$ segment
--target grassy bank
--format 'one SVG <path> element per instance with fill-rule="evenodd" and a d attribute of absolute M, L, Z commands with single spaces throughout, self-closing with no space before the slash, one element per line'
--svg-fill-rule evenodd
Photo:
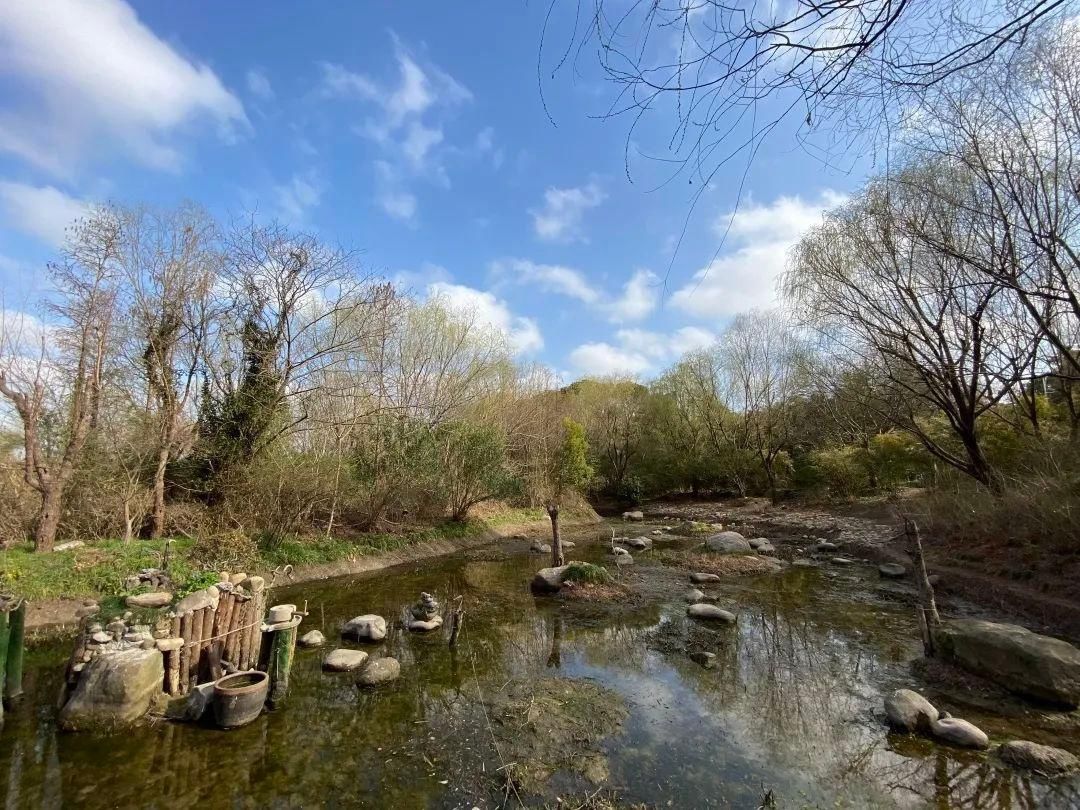
<path fill-rule="evenodd" d="M 318 536 L 302 537 L 247 538 L 242 535 L 202 539 L 179 538 L 169 541 L 169 572 L 179 594 L 206 585 L 208 572 L 215 572 L 224 567 L 265 573 L 286 565 L 299 567 L 333 564 L 400 551 L 421 543 L 477 537 L 505 526 L 536 523 L 547 519 L 541 509 L 503 509 L 487 511 L 482 517 L 392 533 L 362 534 L 348 538 Z M 125 596 L 124 580 L 141 569 L 162 567 L 166 542 L 101 540 L 67 551 L 37 554 L 28 543 L 0 551 L 0 591 L 13 592 L 31 600 Z"/>

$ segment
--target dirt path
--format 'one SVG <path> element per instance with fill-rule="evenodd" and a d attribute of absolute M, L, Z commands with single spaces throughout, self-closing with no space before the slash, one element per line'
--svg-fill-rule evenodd
<path fill-rule="evenodd" d="M 440 539 L 417 543 L 398 550 L 337 561 L 294 568 L 288 576 L 278 571 L 277 585 L 293 584 L 359 574 L 444 555 L 481 546 L 520 535 L 530 536 L 543 534 L 549 531 L 549 522 L 545 519 L 521 523 L 504 524 L 486 529 L 481 533 L 462 539 Z M 39 633 L 45 630 L 55 630 L 63 632 L 77 624 L 76 610 L 94 600 L 58 598 L 28 603 L 26 629 Z M 598 516 L 595 520 L 581 519 L 564 522 L 565 529 L 590 525 L 599 521 Z M 253 571 L 270 581 L 275 575 L 273 571 Z"/>

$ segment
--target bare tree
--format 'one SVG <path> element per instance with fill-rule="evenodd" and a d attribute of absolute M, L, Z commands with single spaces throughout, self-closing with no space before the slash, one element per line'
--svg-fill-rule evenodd
<path fill-rule="evenodd" d="M 204 210 L 190 204 L 171 211 L 138 208 L 114 210 L 121 227 L 119 263 L 122 269 L 130 327 L 128 355 L 139 365 L 144 380 L 147 405 L 154 415 L 157 448 L 152 483 L 153 500 L 151 538 L 162 536 L 166 517 L 165 492 L 167 466 L 181 448 L 185 425 L 182 418 L 197 390 L 197 372 L 211 326 L 214 283 L 219 277 L 221 254 L 217 226 Z"/>
<path fill-rule="evenodd" d="M 86 443 L 97 422 L 107 364 L 115 347 L 112 343 L 117 296 L 116 269 L 121 226 L 110 210 L 101 208 L 73 226 L 61 260 L 49 267 L 56 293 L 47 308 L 55 323 L 50 325 L 48 343 L 43 343 L 35 357 L 0 346 L 0 393 L 9 400 L 20 418 L 23 430 L 25 482 L 40 494 L 40 506 L 34 529 L 35 551 L 51 551 L 63 513 L 65 492 L 78 466 Z M 52 411 L 62 424 L 57 443 L 45 443 L 42 424 Z"/>

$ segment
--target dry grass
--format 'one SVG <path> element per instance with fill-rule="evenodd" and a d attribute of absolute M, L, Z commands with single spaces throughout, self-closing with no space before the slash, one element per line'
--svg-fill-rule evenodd
<path fill-rule="evenodd" d="M 771 573 L 780 569 L 781 563 L 775 559 L 754 555 L 732 554 L 716 554 L 691 551 L 662 551 L 659 555 L 667 561 L 691 571 L 716 574 L 722 576 L 747 576 Z"/>

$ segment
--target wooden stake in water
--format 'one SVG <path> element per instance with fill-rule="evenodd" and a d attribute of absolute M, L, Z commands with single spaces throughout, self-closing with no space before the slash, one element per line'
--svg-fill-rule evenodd
<path fill-rule="evenodd" d="M 10 701 L 18 699 L 23 693 L 22 682 L 24 651 L 24 633 L 27 604 L 25 600 L 20 599 L 17 605 L 9 612 L 9 637 L 7 645 L 7 651 L 6 672 L 4 682 L 4 698 Z"/>
<path fill-rule="evenodd" d="M 287 625 L 273 628 L 267 672 L 270 679 L 269 699 L 272 706 L 280 705 L 286 697 L 288 692 L 290 671 L 293 663 L 297 630 L 301 618 L 297 616 Z"/>

